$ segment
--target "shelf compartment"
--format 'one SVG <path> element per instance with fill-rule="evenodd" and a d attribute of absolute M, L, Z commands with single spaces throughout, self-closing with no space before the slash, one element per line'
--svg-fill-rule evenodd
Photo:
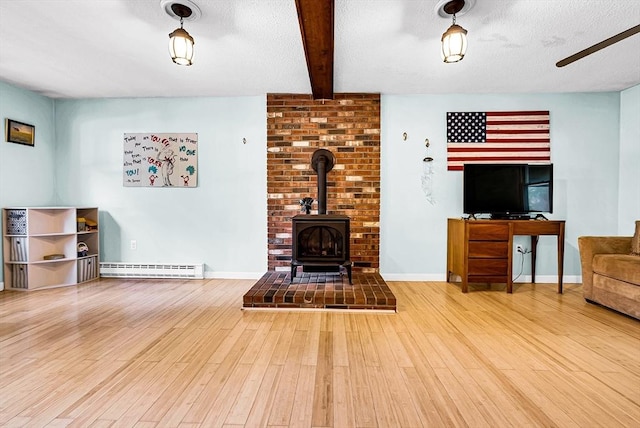
<path fill-rule="evenodd" d="M 24 262 L 28 261 L 28 239 L 25 237 L 12 237 L 8 239 L 10 243 L 9 257 L 9 261 L 14 262 Z"/>
<path fill-rule="evenodd" d="M 5 209 L 5 215 L 6 235 L 27 235 L 27 209 Z"/>
<path fill-rule="evenodd" d="M 76 260 L 64 260 L 57 263 L 41 263 L 28 265 L 28 289 L 32 289 L 71 285 L 77 283 Z"/>
<path fill-rule="evenodd" d="M 97 208 L 78 208 L 76 211 L 77 220 L 81 218 L 85 220 L 85 222 L 82 226 L 78 221 L 77 225 L 77 233 L 93 233 L 97 232 L 98 216 L 98 212 Z M 89 222 L 90 223 L 94 224 L 94 227 L 89 226 Z"/>
<path fill-rule="evenodd" d="M 89 250 L 89 255 L 96 254 L 99 252 L 99 241 L 97 233 L 90 233 L 86 234 L 78 234 L 77 239 L 77 243 L 84 242 L 88 246 Z"/>
<path fill-rule="evenodd" d="M 92 255 L 87 257 L 79 258 L 77 262 L 77 282 L 80 283 L 92 280 L 98 277 L 99 271 L 99 266 L 98 259 L 97 255 Z"/>
<path fill-rule="evenodd" d="M 11 266 L 11 281 L 7 281 L 11 288 L 20 289 L 27 289 L 29 284 L 28 279 L 28 264 L 15 264 Z"/>
<path fill-rule="evenodd" d="M 28 234 L 33 235 L 57 234 L 64 233 L 76 233 L 76 222 L 75 209 L 69 208 L 41 208 L 39 209 L 29 209 L 27 212 L 27 222 Z"/>
<path fill-rule="evenodd" d="M 47 235 L 43 236 L 35 236 L 31 237 L 31 241 L 29 247 L 29 260 L 33 262 L 38 262 L 45 261 L 43 256 L 54 254 L 64 254 L 64 259 L 73 259 L 77 256 L 75 235 Z"/>

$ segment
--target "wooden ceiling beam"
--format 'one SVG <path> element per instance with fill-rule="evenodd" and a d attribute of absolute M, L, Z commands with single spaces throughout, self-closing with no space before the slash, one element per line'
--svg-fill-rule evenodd
<path fill-rule="evenodd" d="M 314 99 L 333 99 L 334 39 L 334 0 L 295 0 L 301 33 L 313 96 Z"/>

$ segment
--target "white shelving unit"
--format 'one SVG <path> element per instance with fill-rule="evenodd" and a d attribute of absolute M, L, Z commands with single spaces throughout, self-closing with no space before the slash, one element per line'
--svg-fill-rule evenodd
<path fill-rule="evenodd" d="M 30 290 L 73 285 L 99 278 L 99 242 L 98 207 L 11 207 L 3 209 L 3 235 L 4 279 L 6 288 L 17 290 Z M 78 243 L 85 243 L 89 249 L 86 255 L 78 253 Z M 86 219 L 80 223 L 79 219 Z"/>

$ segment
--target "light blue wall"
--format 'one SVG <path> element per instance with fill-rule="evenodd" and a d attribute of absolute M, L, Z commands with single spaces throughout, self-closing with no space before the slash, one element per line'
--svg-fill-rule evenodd
<path fill-rule="evenodd" d="M 267 270 L 266 199 L 266 97 L 237 97 L 229 98 L 63 100 L 56 103 L 58 149 L 56 153 L 58 200 L 64 205 L 97 205 L 101 211 L 102 261 L 205 263 L 206 276 L 259 276 Z M 198 132 L 198 188 L 141 188 L 123 187 L 123 134 L 138 132 Z M 137 240 L 137 250 L 131 250 L 130 240 Z"/>
<path fill-rule="evenodd" d="M 52 161 L 55 150 L 55 139 L 54 100 L 0 81 L 0 116 L 2 120 L 2 140 L 0 144 L 0 207 L 27 205 L 49 205 L 55 203 L 55 174 L 56 164 Z M 34 147 L 6 142 L 6 122 L 7 118 L 35 126 L 35 143 Z"/>
<path fill-rule="evenodd" d="M 48 98 L 0 81 L 0 117 L 2 121 L 2 138 L 0 142 L 0 207 L 17 206 L 50 205 L 55 204 L 55 172 L 56 166 L 53 161 L 55 149 L 55 140 L 54 101 Z M 6 118 L 8 118 L 35 126 L 35 143 L 34 147 L 6 142 Z M 4 276 L 4 269 L 0 269 L 0 291 Z"/>
<path fill-rule="evenodd" d="M 549 218 L 566 220 L 565 275 L 577 277 L 580 273 L 577 237 L 586 234 L 616 234 L 618 221 L 619 93 L 572 94 L 444 95 L 382 96 L 381 105 L 381 271 L 386 278 L 444 280 L 446 267 L 446 218 L 462 216 L 462 173 L 446 171 L 446 111 L 549 110 L 551 123 L 551 147 L 554 166 L 554 212 Z M 537 274 L 552 281 L 557 270 L 555 237 L 540 237 Z M 430 140 L 429 155 L 434 158 L 434 186 L 436 203 L 432 205 L 427 201 L 421 188 L 422 159 L 426 156 L 425 138 Z M 516 242 L 530 247 L 529 239 L 522 237 Z M 531 272 L 528 257 L 523 270 L 525 275 Z M 520 272 L 519 266 L 514 265 L 514 275 Z M 409 135 L 405 142 L 402 137 L 404 131 Z"/>
<path fill-rule="evenodd" d="M 619 196 L 618 214 L 619 221 L 618 234 L 628 236 L 633 235 L 635 228 L 635 221 L 640 219 L 640 85 L 621 92 L 620 153 Z"/>
<path fill-rule="evenodd" d="M 160 262 L 205 262 L 208 276 L 255 277 L 267 270 L 266 201 L 266 97 L 155 99 L 52 100 L 0 82 L 0 114 L 36 125 L 36 148 L 4 143 L 0 145 L 0 205 L 95 205 L 100 207 L 103 261 Z M 639 162 L 637 117 L 640 106 L 638 87 L 619 93 L 571 94 L 449 95 L 381 96 L 381 273 L 388 279 L 444 279 L 446 266 L 446 218 L 462 215 L 462 173 L 446 171 L 445 118 L 446 111 L 551 110 L 552 159 L 555 165 L 554 218 L 567 220 L 565 275 L 578 277 L 580 273 L 577 240 L 579 235 L 630 233 L 629 220 L 640 216 L 625 214 L 638 208 L 637 166 Z M 193 189 L 126 188 L 122 186 L 122 136 L 134 132 L 197 132 L 199 136 L 199 186 Z M 435 205 L 427 202 L 420 184 L 426 137 L 432 142 L 428 154 L 435 158 Z M 556 271 L 555 237 L 540 238 L 538 273 L 552 282 Z M 526 259 L 524 266 L 525 279 L 531 268 Z M 137 250 L 130 250 L 130 240 L 137 240 Z"/>

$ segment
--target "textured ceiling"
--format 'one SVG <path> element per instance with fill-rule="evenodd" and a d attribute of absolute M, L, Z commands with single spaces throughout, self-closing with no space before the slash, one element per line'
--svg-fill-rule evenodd
<path fill-rule="evenodd" d="M 168 34 L 180 25 L 161 8 L 161 0 L 0 0 L 0 79 L 54 98 L 240 96 L 273 93 L 311 93 L 294 0 L 194 0 L 203 14 L 197 21 L 186 21 L 184 27 L 196 39 L 194 66 L 183 67 L 172 64 L 167 51 Z M 475 6 L 456 21 L 468 30 L 469 48 L 462 63 L 442 64 L 439 52 L 439 39 L 451 22 L 436 15 L 434 9 L 439 0 L 335 0 L 335 53 L 334 92 L 379 92 L 385 94 L 546 92 L 585 92 L 622 90 L 640 83 L 640 33 L 564 68 L 555 68 L 556 61 L 640 23 L 640 0 L 477 0 Z"/>

